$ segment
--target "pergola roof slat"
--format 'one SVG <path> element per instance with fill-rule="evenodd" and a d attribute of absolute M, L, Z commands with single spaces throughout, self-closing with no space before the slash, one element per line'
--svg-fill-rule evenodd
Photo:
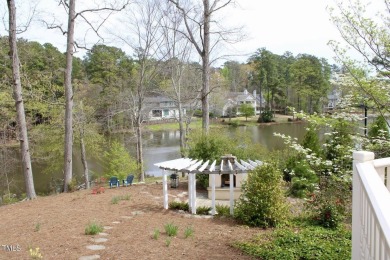
<path fill-rule="evenodd" d="M 250 170 L 252 170 L 256 167 L 254 167 L 248 163 L 242 160 L 241 161 L 242 166 L 243 165 Z"/>
<path fill-rule="evenodd" d="M 233 171 L 233 167 L 230 161 L 228 161 L 228 166 L 230 171 Z"/>
<path fill-rule="evenodd" d="M 243 170 L 247 170 L 245 169 L 247 168 L 242 165 L 237 161 L 235 161 L 235 164 L 239 169 L 245 171 Z"/>
<path fill-rule="evenodd" d="M 215 171 L 216 160 L 214 160 L 214 161 L 210 167 L 209 170 L 211 172 Z"/>
<path fill-rule="evenodd" d="M 224 171 L 223 170 L 224 161 L 222 159 L 220 167 L 220 171 Z"/>
<path fill-rule="evenodd" d="M 200 161 L 197 161 L 193 164 L 186 168 L 186 170 L 190 172 L 197 169 L 197 168 L 201 163 L 202 165 L 203 160 L 198 160 Z"/>
<path fill-rule="evenodd" d="M 208 166 L 209 162 L 209 160 L 207 160 L 198 170 L 199 172 L 203 172 L 206 167 Z"/>

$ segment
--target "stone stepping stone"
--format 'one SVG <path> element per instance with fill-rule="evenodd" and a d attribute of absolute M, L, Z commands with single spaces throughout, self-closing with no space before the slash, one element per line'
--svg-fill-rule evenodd
<path fill-rule="evenodd" d="M 93 242 L 98 243 L 102 243 L 108 241 L 108 239 L 106 238 L 95 238 L 91 239 Z"/>
<path fill-rule="evenodd" d="M 104 250 L 105 248 L 105 246 L 101 245 L 90 245 L 86 246 L 87 249 L 94 250 Z"/>
<path fill-rule="evenodd" d="M 97 235 L 104 236 L 108 236 L 110 234 L 102 232 Z"/>
<path fill-rule="evenodd" d="M 91 260 L 100 259 L 100 255 L 91 255 L 89 256 L 83 256 L 78 259 L 80 260 Z"/>
<path fill-rule="evenodd" d="M 130 216 L 121 216 L 121 218 L 128 219 L 132 219 L 134 217 Z"/>
<path fill-rule="evenodd" d="M 116 221 L 111 222 L 114 224 L 120 224 L 122 222 Z"/>
<path fill-rule="evenodd" d="M 108 226 L 104 226 L 103 229 L 108 230 L 112 229 L 114 227 Z"/>

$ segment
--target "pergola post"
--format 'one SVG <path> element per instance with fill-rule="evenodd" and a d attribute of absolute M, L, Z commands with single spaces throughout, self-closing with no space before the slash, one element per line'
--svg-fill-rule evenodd
<path fill-rule="evenodd" d="M 163 195 L 164 205 L 164 209 L 168 209 L 168 194 L 167 179 L 166 170 L 163 170 Z"/>
<path fill-rule="evenodd" d="M 233 215 L 234 199 L 234 178 L 233 173 L 231 173 L 229 174 L 230 194 L 230 215 Z"/>
<path fill-rule="evenodd" d="M 215 174 L 211 174 L 211 180 L 212 196 L 212 215 L 214 216 L 216 212 L 215 197 Z"/>
<path fill-rule="evenodd" d="M 192 214 L 196 214 L 196 178 L 195 174 L 191 174 L 192 176 L 192 184 L 191 182 L 192 190 L 192 206 L 191 208 Z"/>

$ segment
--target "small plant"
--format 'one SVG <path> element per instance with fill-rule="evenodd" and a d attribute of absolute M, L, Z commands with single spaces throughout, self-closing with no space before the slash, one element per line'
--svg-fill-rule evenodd
<path fill-rule="evenodd" d="M 176 210 L 190 211 L 189 210 L 189 204 L 185 202 L 175 201 L 173 201 L 169 203 L 169 209 Z"/>
<path fill-rule="evenodd" d="M 127 195 L 115 196 L 111 199 L 111 204 L 118 204 L 119 201 L 124 200 L 130 200 L 131 197 L 128 193 Z"/>
<path fill-rule="evenodd" d="M 91 222 L 86 226 L 85 230 L 85 234 L 88 235 L 95 235 L 103 231 L 103 227 L 102 225 L 95 222 Z"/>
<path fill-rule="evenodd" d="M 218 214 L 217 216 L 220 217 L 230 217 L 230 207 L 226 205 L 217 204 L 216 206 L 216 210 Z"/>
<path fill-rule="evenodd" d="M 166 224 L 164 227 L 166 233 L 169 237 L 176 236 L 178 231 L 178 226 L 177 226 L 172 223 L 168 223 L 170 224 Z"/>
<path fill-rule="evenodd" d="M 169 247 L 171 243 L 171 238 L 167 238 L 165 242 L 167 247 Z"/>
<path fill-rule="evenodd" d="M 211 207 L 205 206 L 199 206 L 198 208 L 197 206 L 196 212 L 197 214 L 202 215 L 208 215 L 210 210 L 211 210 Z"/>
<path fill-rule="evenodd" d="M 114 196 L 111 200 L 111 204 L 118 204 L 119 200 L 120 202 L 120 197 L 118 196 Z"/>
<path fill-rule="evenodd" d="M 192 237 L 194 233 L 194 232 L 193 228 L 189 226 L 189 227 L 186 228 L 184 232 L 184 234 L 185 238 Z"/>
<path fill-rule="evenodd" d="M 41 249 L 37 248 L 34 249 L 30 247 L 29 252 L 29 256 L 30 254 L 31 259 L 42 259 L 43 257 L 39 250 Z"/>
<path fill-rule="evenodd" d="M 153 239 L 157 240 L 159 238 L 160 234 L 160 233 L 159 229 L 155 229 L 153 235 Z"/>
<path fill-rule="evenodd" d="M 39 223 L 39 222 L 35 224 L 35 230 L 34 228 L 35 232 L 36 232 L 40 231 L 41 223 Z"/>

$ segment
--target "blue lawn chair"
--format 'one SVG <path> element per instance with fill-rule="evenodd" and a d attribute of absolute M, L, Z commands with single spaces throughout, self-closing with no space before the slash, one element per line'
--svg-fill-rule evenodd
<path fill-rule="evenodd" d="M 123 180 L 123 186 L 127 186 L 132 185 L 133 179 L 134 179 L 134 175 L 128 175 L 126 179 L 127 180 Z"/>
<path fill-rule="evenodd" d="M 115 187 L 119 187 L 119 181 L 117 177 L 110 177 L 109 184 L 110 188 Z"/>

